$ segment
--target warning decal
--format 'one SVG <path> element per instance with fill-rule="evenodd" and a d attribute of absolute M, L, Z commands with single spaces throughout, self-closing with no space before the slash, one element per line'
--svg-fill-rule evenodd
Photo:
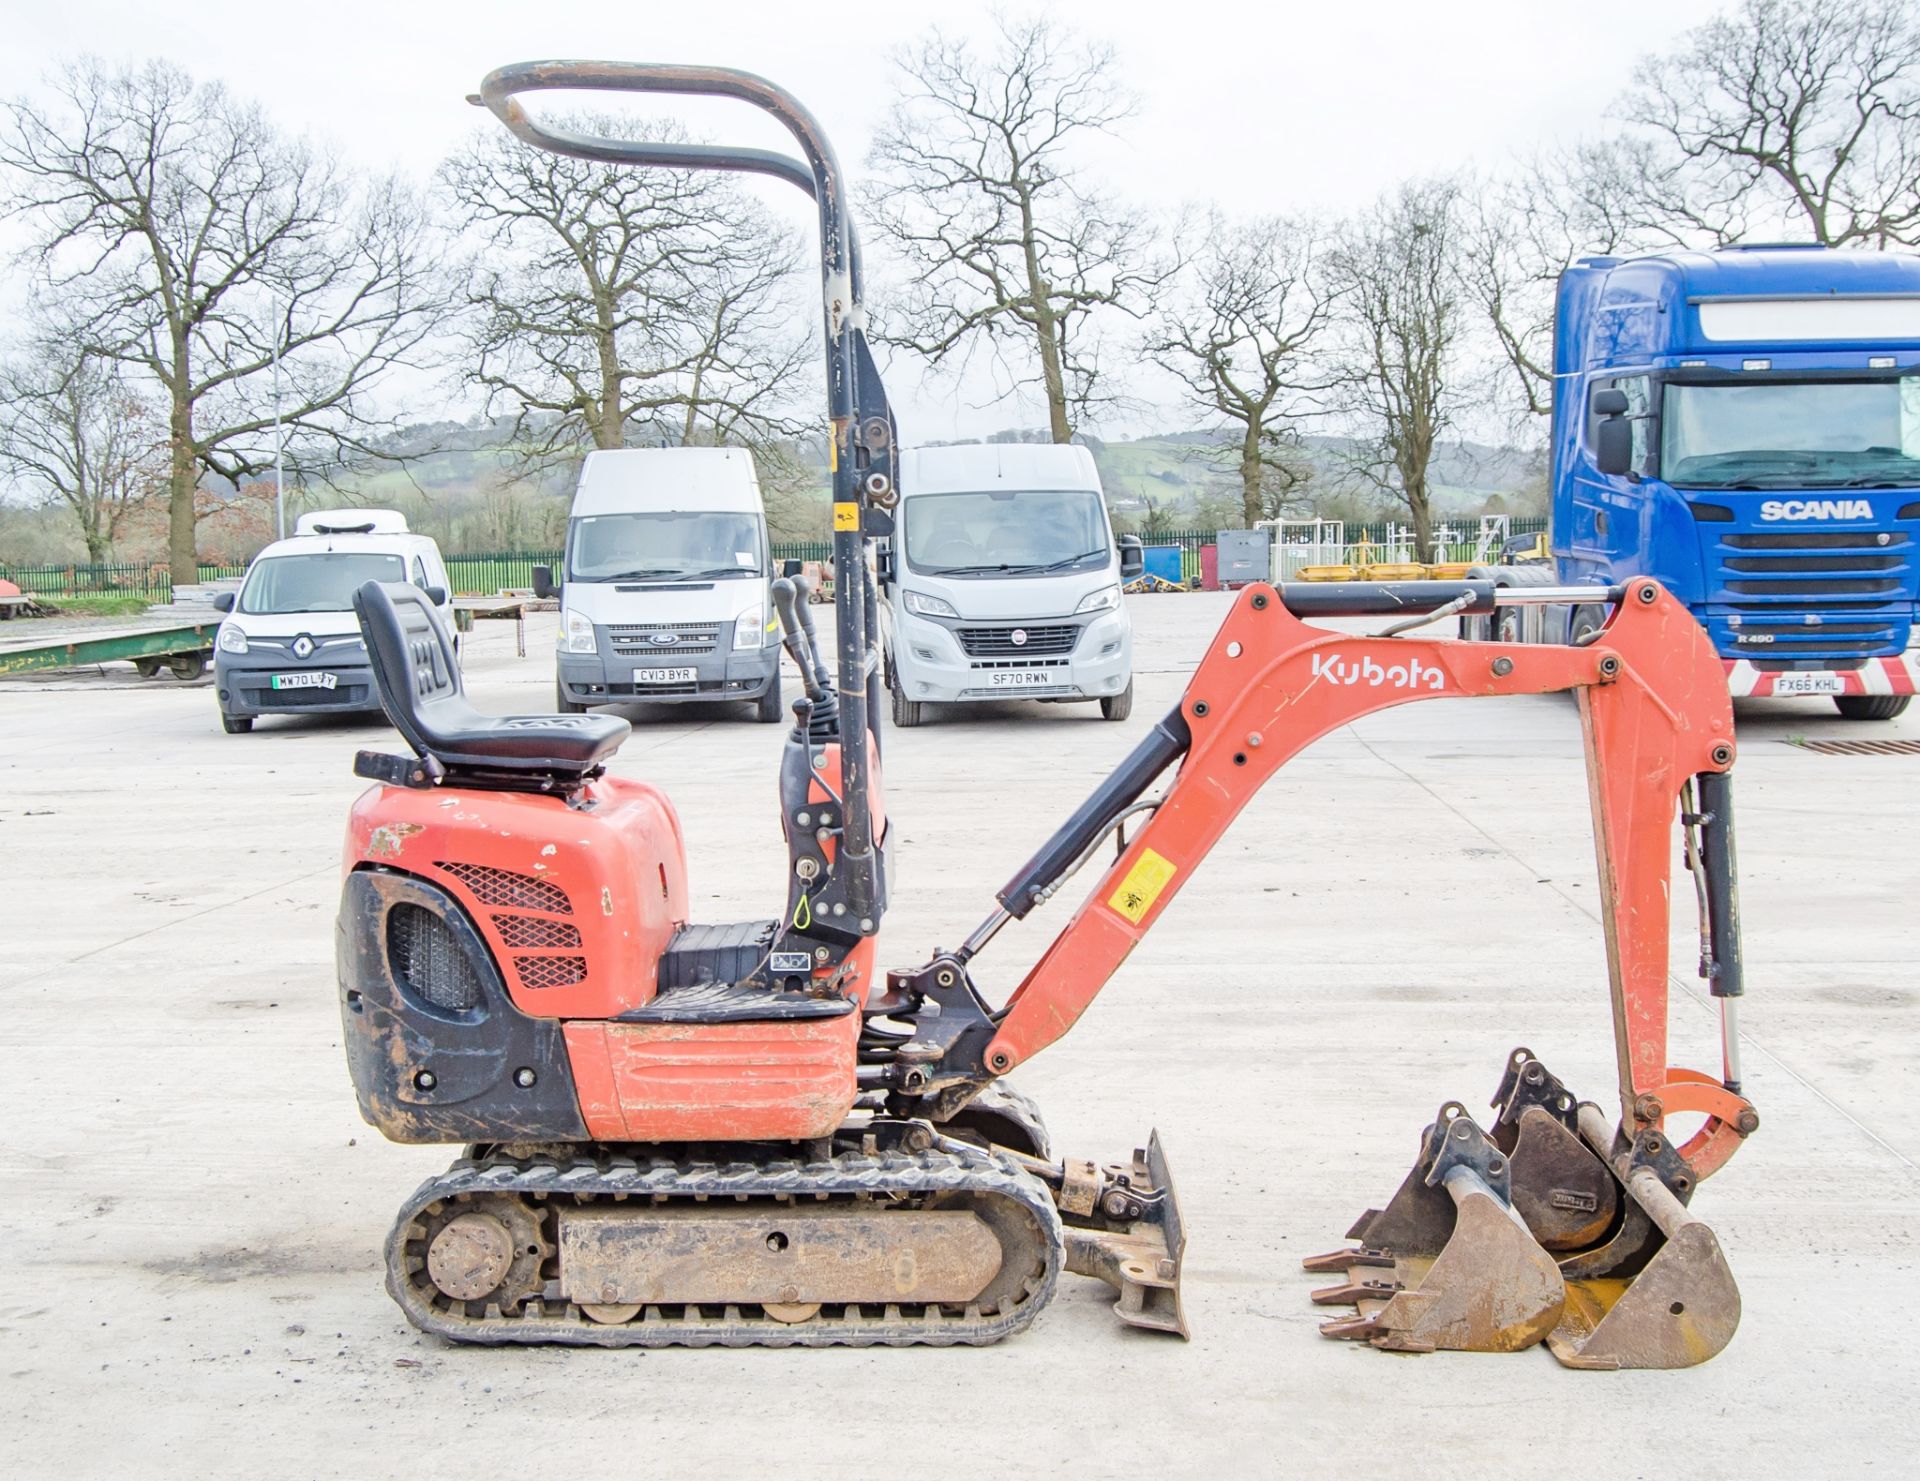
<path fill-rule="evenodd" d="M 1177 872 L 1177 866 L 1149 847 L 1142 852 L 1108 902 L 1110 908 L 1137 925 L 1153 906 Z"/>
<path fill-rule="evenodd" d="M 859 527 L 859 509 L 857 503 L 847 502 L 836 502 L 833 506 L 833 529 L 837 532 L 857 531 Z"/>

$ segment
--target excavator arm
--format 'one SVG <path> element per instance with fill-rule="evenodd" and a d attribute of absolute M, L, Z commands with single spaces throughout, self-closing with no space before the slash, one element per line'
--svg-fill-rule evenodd
<path fill-rule="evenodd" d="M 1584 736 L 1618 1058 L 1623 1128 L 1658 1128 L 1673 1113 L 1701 1113 L 1706 1123 L 1680 1151 L 1697 1180 L 1721 1166 L 1758 1121 L 1740 1092 L 1732 1008 L 1741 990 L 1727 775 L 1734 758 L 1733 722 L 1721 664 L 1697 623 L 1657 582 L 1642 579 L 1620 588 L 1613 617 L 1592 643 L 1579 647 L 1509 645 L 1417 636 L 1348 634 L 1306 624 L 1269 585 L 1243 589 L 1174 712 L 1000 896 L 1002 909 L 960 954 L 964 961 L 1004 922 L 1052 894 L 1077 856 L 1177 756 L 1179 771 L 1148 816 L 999 1014 L 981 1059 L 989 1075 L 1004 1074 L 1057 1040 L 1071 1027 L 1192 876 L 1245 805 L 1285 763 L 1329 731 L 1371 713 L 1420 700 L 1573 692 Z M 1676 823 L 1693 832 L 1687 856 L 1706 877 L 1703 967 L 1727 1017 L 1726 1062 L 1717 1076 L 1668 1063 L 1670 858 Z M 1452 583 L 1426 597 L 1304 592 L 1291 599 L 1340 611 L 1428 609 L 1493 598 Z"/>

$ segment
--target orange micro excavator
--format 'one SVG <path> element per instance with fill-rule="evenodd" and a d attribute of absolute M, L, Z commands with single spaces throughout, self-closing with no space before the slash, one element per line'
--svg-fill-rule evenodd
<path fill-rule="evenodd" d="M 1026 1327 L 1067 1269 L 1108 1282 L 1125 1323 L 1181 1335 L 1181 1216 L 1159 1138 L 1116 1165 L 1055 1156 L 1039 1113 L 1001 1079 L 1066 1033 L 1266 780 L 1318 736 L 1376 710 L 1429 698 L 1573 692 L 1585 736 L 1618 1053 L 1621 1120 L 1577 1101 L 1524 1049 L 1506 1065 L 1490 1130 L 1447 1103 L 1398 1194 L 1354 1225 L 1352 1247 L 1307 1263 L 1344 1277 L 1314 1300 L 1355 1308 L 1322 1330 L 1396 1350 L 1549 1348 L 1571 1367 L 1682 1366 L 1718 1352 L 1738 1322 L 1738 1294 L 1711 1231 L 1688 1211 L 1695 1189 L 1758 1125 L 1740 1090 L 1734 1012 L 1741 989 L 1729 783 L 1734 731 L 1720 659 L 1685 610 L 1650 579 L 1571 592 L 1467 582 L 1242 589 L 1179 701 L 1006 886 L 970 938 L 904 971 L 877 966 L 893 840 L 882 795 L 874 599 L 867 541 L 892 529 L 896 431 L 862 332 L 858 251 L 831 147 L 800 103 L 758 77 L 716 68 L 541 62 L 491 73 L 477 99 L 532 146 L 635 165 L 760 171 L 801 186 L 819 206 L 833 463 L 836 666 L 830 675 L 795 582 L 774 583 L 786 649 L 804 681 L 777 773 L 789 888 L 773 919 L 691 924 L 683 841 L 672 805 L 655 786 L 605 773 L 629 726 L 611 715 L 487 717 L 467 704 L 447 632 L 417 589 L 368 583 L 356 596 L 379 690 L 412 756 L 359 755 L 355 770 L 377 782 L 351 809 L 338 937 L 344 1040 L 362 1114 L 393 1141 L 467 1144 L 402 1207 L 387 1248 L 388 1286 L 411 1322 L 467 1342 L 662 1345 L 986 1344 Z M 756 103 L 790 129 L 805 155 L 566 134 L 534 122 L 515 95 L 544 88 L 714 95 Z M 1717 1076 L 1668 1065 L 1668 862 L 1677 825 L 1697 884 L 1704 974 L 1721 1005 L 1725 1064 Z M 1042 957 L 998 1007 L 977 983 L 978 960 L 1001 927 L 1046 903 L 1112 837 L 1116 856 Z M 1575 598 L 1611 604 L 1605 627 L 1577 648 L 1413 636 L 1448 616 Z M 1328 631 L 1302 617 L 1391 614 L 1375 634 Z M 1667 1139 L 1673 1116 L 1699 1121 L 1690 1141 Z"/>

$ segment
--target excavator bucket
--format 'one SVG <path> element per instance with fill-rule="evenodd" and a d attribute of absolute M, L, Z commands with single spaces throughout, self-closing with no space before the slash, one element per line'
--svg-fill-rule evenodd
<path fill-rule="evenodd" d="M 1580 1107 L 1580 1133 L 1618 1179 L 1622 1213 L 1609 1238 L 1595 1248 L 1561 1259 L 1568 1294 L 1562 1318 L 1547 1338 L 1550 1351 L 1567 1367 L 1594 1369 L 1679 1368 L 1704 1362 L 1723 1350 L 1737 1329 L 1741 1311 L 1740 1293 L 1712 1230 L 1684 1206 L 1696 1183 L 1686 1162 L 1658 1130 L 1644 1130 L 1622 1151 L 1611 1153 L 1612 1131 L 1596 1106 Z"/>
<path fill-rule="evenodd" d="M 1512 1351 L 1538 1344 L 1562 1318 L 1566 1291 L 1554 1259 L 1535 1239 L 1512 1205 L 1510 1162 L 1457 1102 L 1448 1102 L 1424 1133 L 1417 1163 L 1384 1209 L 1367 1211 L 1347 1234 L 1358 1246 L 1305 1260 L 1308 1271 L 1346 1273 L 1345 1283 L 1313 1292 L 1316 1305 L 1353 1305 L 1359 1314 L 1324 1323 L 1322 1334 L 1395 1351 Z"/>

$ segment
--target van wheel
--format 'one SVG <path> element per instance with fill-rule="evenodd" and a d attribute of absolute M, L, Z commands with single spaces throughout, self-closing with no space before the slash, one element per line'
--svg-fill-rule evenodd
<path fill-rule="evenodd" d="M 253 717 L 245 716 L 235 716 L 222 711 L 220 717 L 223 730 L 229 734 L 241 734 L 250 732 L 253 728 L 254 722 Z"/>
<path fill-rule="evenodd" d="M 1100 699 L 1100 707 L 1103 718 L 1109 721 L 1125 721 L 1130 715 L 1132 710 L 1134 686 L 1130 676 L 1127 684 L 1121 693 Z"/>
<path fill-rule="evenodd" d="M 755 701 L 754 719 L 760 723 L 778 723 L 783 717 L 782 692 L 782 677 L 777 664 L 773 677 L 765 693 Z"/>
<path fill-rule="evenodd" d="M 1881 721 L 1893 719 L 1903 713 L 1910 705 L 1911 695 L 1871 695 L 1867 696 L 1834 696 L 1834 703 L 1841 717 L 1852 720 Z"/>
<path fill-rule="evenodd" d="M 897 679 L 891 690 L 891 712 L 894 725 L 900 728 L 912 728 L 921 724 L 923 719 L 923 704 L 905 698 L 904 687 Z"/>
<path fill-rule="evenodd" d="M 556 679 L 556 709 L 559 714 L 579 714 L 586 712 L 587 706 L 573 701 L 568 698 L 564 686 Z"/>

